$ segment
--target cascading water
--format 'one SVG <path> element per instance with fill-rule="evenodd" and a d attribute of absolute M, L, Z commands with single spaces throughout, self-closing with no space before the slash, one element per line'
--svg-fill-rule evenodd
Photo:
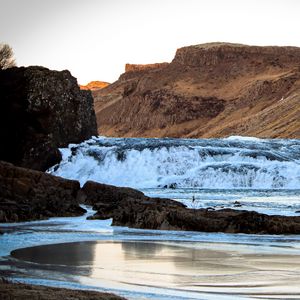
<path fill-rule="evenodd" d="M 221 189 L 300 189 L 300 140 L 282 140 L 233 137 L 221 139 L 177 139 L 111 138 L 97 137 L 84 142 L 78 145 L 71 145 L 65 149 L 61 149 L 64 158 L 61 163 L 48 171 L 53 174 L 67 178 L 79 180 L 82 184 L 88 180 L 121 186 L 128 186 L 140 189 L 151 188 L 186 188 Z"/>

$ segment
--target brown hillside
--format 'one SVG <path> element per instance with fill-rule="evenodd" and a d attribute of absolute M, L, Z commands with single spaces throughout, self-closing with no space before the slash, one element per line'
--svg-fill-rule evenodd
<path fill-rule="evenodd" d="M 240 135 L 278 138 L 276 137 L 300 138 L 300 48 L 294 47 L 264 47 L 219 43 L 211 43 L 181 48 L 177 50 L 175 57 L 171 63 L 141 68 L 135 67 L 121 75 L 119 80 L 103 89 L 93 92 L 98 123 L 98 130 L 101 135 L 113 136 L 166 137 L 219 137 L 233 135 Z"/>

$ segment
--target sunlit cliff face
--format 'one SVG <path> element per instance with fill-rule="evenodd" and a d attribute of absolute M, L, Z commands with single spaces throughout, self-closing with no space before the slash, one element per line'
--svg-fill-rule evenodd
<path fill-rule="evenodd" d="M 108 82 L 98 81 L 92 81 L 90 82 L 86 85 L 80 85 L 80 89 L 85 90 L 96 90 L 104 88 L 110 84 Z"/>
<path fill-rule="evenodd" d="M 169 65 L 169 63 L 165 62 L 161 63 L 145 64 L 131 64 L 127 63 L 125 66 L 125 72 L 139 71 L 155 69 L 159 68 L 163 68 Z"/>

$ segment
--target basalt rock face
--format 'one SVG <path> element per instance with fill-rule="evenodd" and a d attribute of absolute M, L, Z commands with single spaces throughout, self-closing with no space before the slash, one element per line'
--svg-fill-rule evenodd
<path fill-rule="evenodd" d="M 45 219 L 50 217 L 67 216 L 77 216 L 81 215 L 86 211 L 78 205 L 77 194 L 80 188 L 79 182 L 65 179 L 41 172 L 27 169 L 15 166 L 9 163 L 0 161 L 0 222 L 16 222 L 34 220 Z"/>
<path fill-rule="evenodd" d="M 0 150 L 0 159 L 25 167 L 38 170 L 44 170 L 59 161 L 61 157 L 57 147 L 64 147 L 71 143 L 77 143 L 97 134 L 97 128 L 93 104 L 93 100 L 90 91 L 81 91 L 78 86 L 76 79 L 72 77 L 69 71 L 52 71 L 42 67 L 22 67 L 8 69 L 0 72 L 0 95 L 1 99 L 0 122 L 0 137 L 2 146 Z"/>
<path fill-rule="evenodd" d="M 172 63 L 159 65 L 152 64 L 148 67 L 133 65 L 128 65 L 125 73 L 120 76 L 119 80 L 105 88 L 94 92 L 94 96 L 96 115 L 100 126 L 98 130 L 101 135 L 120 136 L 161 137 L 222 137 L 232 135 L 241 135 L 277 138 L 300 138 L 300 48 L 294 47 L 262 47 L 223 43 L 212 43 L 179 48 Z"/>
<path fill-rule="evenodd" d="M 169 65 L 169 63 L 168 63 L 164 62 L 166 63 L 162 63 L 146 64 L 126 64 L 125 67 L 125 73 L 130 72 L 140 71 L 147 70 L 162 68 L 163 68 Z"/>

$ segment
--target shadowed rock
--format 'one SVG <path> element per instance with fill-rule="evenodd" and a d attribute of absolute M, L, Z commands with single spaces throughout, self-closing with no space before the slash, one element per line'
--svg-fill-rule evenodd
<path fill-rule="evenodd" d="M 300 216 L 291 217 L 285 216 L 271 216 L 252 211 L 225 209 L 220 210 L 202 209 L 189 209 L 183 204 L 170 199 L 152 198 L 145 195 L 141 192 L 130 188 L 112 186 L 89 181 L 80 189 L 79 182 L 65 179 L 40 172 L 17 167 L 5 162 L 0 162 L 0 222 L 13 222 L 40 219 L 57 216 L 75 216 L 83 214 L 85 210 L 79 207 L 78 203 L 90 204 L 98 212 L 89 219 L 113 219 L 113 225 L 145 229 L 178 230 L 213 232 L 275 234 L 300 234 Z"/>
<path fill-rule="evenodd" d="M 92 97 L 90 91 L 81 91 L 78 86 L 77 81 L 67 70 L 59 72 L 57 71 L 52 71 L 42 67 L 22 67 L 20 68 L 12 68 L 0 71 L 0 97 L 1 101 L 0 118 L 0 138 L 1 142 L 0 153 L 0 159 L 25 167 L 38 170 L 45 170 L 56 163 L 60 161 L 61 157 L 58 147 L 64 147 L 71 143 L 78 143 L 94 135 L 97 135 L 97 129 Z"/>
<path fill-rule="evenodd" d="M 300 234 L 300 217 L 272 216 L 259 213 L 253 211 L 226 209 L 219 210 L 203 209 L 190 209 L 181 203 L 170 199 L 152 198 L 145 196 L 143 193 L 130 188 L 124 188 L 106 185 L 88 181 L 83 187 L 81 191 L 81 200 L 93 206 L 97 213 L 90 219 L 102 219 L 113 218 L 113 225 L 145 229 L 178 230 L 213 232 L 242 233 L 279 234 Z"/>
<path fill-rule="evenodd" d="M 34 220 L 45 219 L 50 217 L 67 216 L 77 216 L 81 215 L 86 211 L 78 205 L 77 198 L 77 193 L 80 188 L 79 182 L 65 179 L 41 172 L 14 166 L 12 164 L 0 161 L 0 222 L 16 222 Z"/>

